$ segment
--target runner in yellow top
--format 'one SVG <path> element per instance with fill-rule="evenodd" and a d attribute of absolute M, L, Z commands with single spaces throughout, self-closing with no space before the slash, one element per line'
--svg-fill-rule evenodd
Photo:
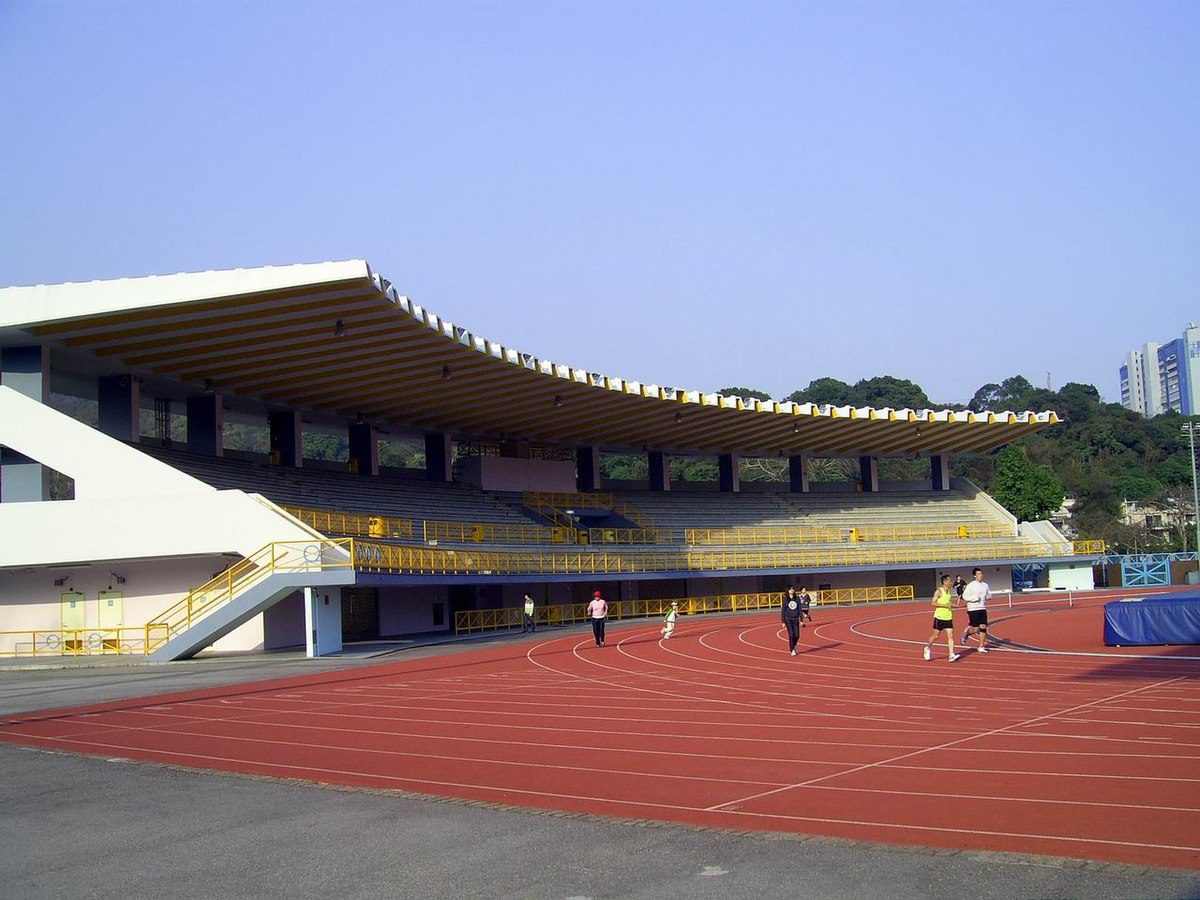
<path fill-rule="evenodd" d="M 953 604 L 955 595 L 951 587 L 951 576 L 947 574 L 941 576 L 941 583 L 931 601 L 934 611 L 933 630 L 923 649 L 923 656 L 926 661 L 931 660 L 931 648 L 940 631 L 945 632 L 950 663 L 959 660 L 959 655 L 954 651 L 953 634 Z"/>

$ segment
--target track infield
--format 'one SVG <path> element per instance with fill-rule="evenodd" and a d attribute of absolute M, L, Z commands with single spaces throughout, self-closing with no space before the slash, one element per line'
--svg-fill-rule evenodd
<path fill-rule="evenodd" d="M 817 610 L 795 659 L 789 656 L 777 614 L 682 618 L 673 639 L 660 641 L 658 621 L 609 626 L 607 647 L 595 647 L 589 631 L 556 629 L 527 640 L 434 659 L 411 659 L 358 669 L 0 718 L 0 740 L 16 744 L 211 770 L 467 799 L 509 805 L 748 831 L 788 832 L 930 847 L 1019 852 L 1200 871 L 1200 647 L 1112 650 L 1101 645 L 1102 600 L 1075 603 L 1047 602 L 991 610 L 997 648 L 986 656 L 971 648 L 950 664 L 942 642 L 929 663 L 920 656 L 931 618 L 927 603 Z"/>

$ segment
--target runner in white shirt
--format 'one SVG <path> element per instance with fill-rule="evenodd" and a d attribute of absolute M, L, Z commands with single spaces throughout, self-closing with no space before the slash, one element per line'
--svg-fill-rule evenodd
<path fill-rule="evenodd" d="M 990 587 L 983 579 L 982 568 L 977 567 L 973 569 L 973 580 L 966 585 L 961 595 L 965 602 L 969 619 L 969 624 L 962 634 L 960 643 L 966 647 L 970 635 L 977 635 L 979 642 L 978 653 L 989 653 L 987 646 L 988 621 L 986 608 L 987 602 L 991 597 Z"/>

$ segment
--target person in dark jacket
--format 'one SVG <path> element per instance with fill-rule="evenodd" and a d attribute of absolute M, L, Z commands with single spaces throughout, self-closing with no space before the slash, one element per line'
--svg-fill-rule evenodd
<path fill-rule="evenodd" d="M 800 598 L 797 594 L 794 586 L 789 586 L 783 598 L 781 619 L 787 630 L 789 643 L 789 650 L 792 657 L 797 655 L 796 646 L 799 640 L 802 612 Z"/>

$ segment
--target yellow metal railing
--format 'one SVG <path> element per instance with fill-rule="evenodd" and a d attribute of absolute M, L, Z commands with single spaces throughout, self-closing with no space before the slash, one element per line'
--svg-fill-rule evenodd
<path fill-rule="evenodd" d="M 571 526 L 552 526 L 441 520 L 423 520 L 420 524 L 420 539 L 427 543 L 532 544 L 667 544 L 673 540 L 670 529 L 642 528 L 597 528 L 581 530 Z M 357 514 L 289 506 L 283 506 L 288 513 L 322 533 L 402 540 L 413 540 L 416 531 L 413 520 L 368 514 Z"/>
<path fill-rule="evenodd" d="M 1012 537 L 1014 533 L 1011 526 L 999 523 L 977 524 L 963 524 L 954 523 L 942 525 L 897 526 L 811 527 L 779 526 L 775 527 L 754 526 L 717 529 L 684 529 L 685 542 L 692 545 L 750 545 L 808 543 L 921 541 Z"/>
<path fill-rule="evenodd" d="M 608 618 L 617 620 L 654 617 L 666 614 L 673 602 L 677 602 L 681 613 L 687 615 L 721 612 L 749 611 L 781 608 L 782 592 L 733 594 L 665 599 L 617 601 L 608 603 Z M 914 599 L 913 585 L 891 585 L 810 592 L 815 606 L 881 602 L 903 602 Z M 523 611 L 521 607 L 460 611 L 455 616 L 455 633 L 467 633 L 520 627 L 523 622 Z M 539 606 L 535 608 L 535 622 L 542 626 L 571 624 L 588 620 L 587 604 L 576 604 Z"/>
<path fill-rule="evenodd" d="M 502 523 L 483 523 L 463 521 L 447 521 L 425 520 L 422 524 L 422 535 L 426 542 L 443 542 L 505 544 L 571 544 L 579 542 L 578 532 L 573 528 L 533 525 L 513 525 Z"/>
<path fill-rule="evenodd" d="M 684 541 L 690 548 L 838 543 L 844 544 L 922 542 L 930 546 L 897 556 L 880 547 L 864 552 L 845 562 L 838 562 L 834 548 L 814 551 L 825 564 L 846 565 L 861 561 L 887 563 L 969 559 L 974 554 L 986 558 L 1088 555 L 1105 553 L 1104 541 L 1076 541 L 1071 544 L 1035 545 L 1004 543 L 1002 552 L 995 552 L 995 545 L 975 546 L 952 555 L 952 541 L 1013 538 L 1010 527 L 1000 523 L 909 526 L 813 527 L 743 527 L 719 529 L 684 529 Z M 671 529 L 654 527 L 577 529 L 573 526 L 512 525 L 501 523 L 422 520 L 420 538 L 427 544 L 452 543 L 502 545 L 595 545 L 666 546 L 675 542 Z M 287 512 L 323 533 L 404 540 L 414 539 L 413 520 L 285 506 Z M 602 499 L 611 495 L 527 493 L 527 497 L 561 498 L 598 497 L 597 508 L 609 508 Z M 610 562 L 601 562 L 601 569 L 589 568 L 583 571 L 612 571 Z M 659 571 L 679 566 L 657 564 L 651 571 Z M 762 550 L 773 556 L 784 551 Z M 554 571 L 561 570 L 558 563 L 550 563 Z M 759 567 L 732 564 L 731 568 Z"/>
<path fill-rule="evenodd" d="M 589 528 L 583 533 L 585 537 L 581 538 L 581 542 L 596 544 L 662 545 L 671 544 L 674 540 L 674 536 L 669 528 L 639 527 L 637 528 Z"/>
<path fill-rule="evenodd" d="M 610 510 L 643 528 L 653 528 L 655 524 L 653 518 L 643 513 L 612 494 L 600 492 L 587 492 L 579 493 L 528 491 L 523 494 L 523 504 L 549 519 L 557 525 L 568 526 L 572 524 L 571 518 L 565 512 L 569 509 L 595 509 Z"/>
<path fill-rule="evenodd" d="M 247 589 L 279 572 L 316 571 L 331 568 L 349 568 L 354 555 L 354 538 L 271 543 L 236 563 L 203 585 L 190 591 L 180 600 L 155 617 L 144 626 L 144 653 L 149 654 L 176 635 L 188 629 L 198 620 L 224 605 Z"/>
<path fill-rule="evenodd" d="M 307 525 L 323 533 L 381 538 L 412 539 L 414 532 L 413 523 L 411 519 L 388 517 L 371 514 L 344 513 L 333 511 L 282 505 L 284 510 Z"/>
<path fill-rule="evenodd" d="M 925 562 L 984 561 L 991 559 L 1103 554 L 1104 541 L 1079 541 L 1054 545 L 1009 543 L 910 547 L 864 547 L 856 545 L 815 550 L 703 550 L 635 553 L 585 550 L 525 552 L 403 546 L 346 538 L 271 543 L 196 589 L 143 626 L 108 629 L 47 629 L 0 632 L 0 657 L 48 654 L 150 653 L 172 637 L 273 573 L 353 567 L 362 571 L 413 574 L 543 575 L 612 574 L 676 571 L 707 571 Z M 814 592 L 814 601 L 820 605 L 912 598 L 911 585 Z M 471 611 L 456 615 L 456 629 L 464 630 L 520 624 L 520 609 Z M 763 598 L 782 595 L 738 594 L 717 598 L 687 598 L 690 612 L 762 608 Z M 621 601 L 610 605 L 616 618 L 659 614 L 670 601 Z M 587 617 L 585 604 L 538 608 L 539 622 L 575 622 Z M 460 616 L 475 616 L 469 624 L 459 624 Z"/>
<path fill-rule="evenodd" d="M 141 654 L 144 649 L 145 629 L 140 627 L 131 627 L 80 629 L 41 629 L 29 631 L 0 631 L 0 657 L 77 656 L 135 654 Z"/>
<path fill-rule="evenodd" d="M 898 545 L 849 543 L 838 547 L 757 549 L 695 549 L 672 551 L 622 552 L 600 549 L 529 551 L 411 547 L 354 541 L 355 567 L 365 571 L 435 574 L 457 573 L 492 575 L 515 574 L 615 574 L 676 571 L 704 571 L 957 562 L 982 562 L 995 559 L 1018 559 L 1080 556 L 1073 543 L 1037 544 L 1014 540 L 1006 542 L 953 543 Z"/>

